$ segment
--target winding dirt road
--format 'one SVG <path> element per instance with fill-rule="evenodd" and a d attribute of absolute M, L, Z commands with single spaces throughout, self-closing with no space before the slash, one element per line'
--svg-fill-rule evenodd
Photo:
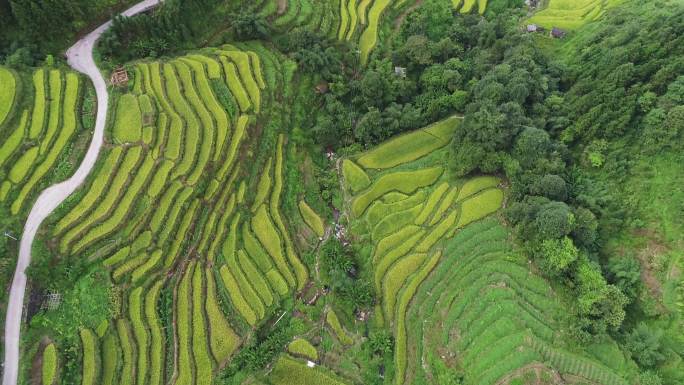
<path fill-rule="evenodd" d="M 87 75 L 91 80 L 96 90 L 98 107 L 93 137 L 83 161 L 72 177 L 65 181 L 52 186 L 43 191 L 32 208 L 27 219 L 21 239 L 18 259 L 10 292 L 5 323 L 5 350 L 3 378 L 3 385 L 17 385 L 20 350 L 20 333 L 26 282 L 25 271 L 31 260 L 31 247 L 38 228 L 45 218 L 82 184 L 93 167 L 103 143 L 104 131 L 108 107 L 108 97 L 106 84 L 93 59 L 93 47 L 98 38 L 108 29 L 112 22 L 110 20 L 80 40 L 67 51 L 68 64 L 74 69 Z M 144 0 L 121 13 L 126 16 L 131 16 L 154 7 L 163 0 Z"/>

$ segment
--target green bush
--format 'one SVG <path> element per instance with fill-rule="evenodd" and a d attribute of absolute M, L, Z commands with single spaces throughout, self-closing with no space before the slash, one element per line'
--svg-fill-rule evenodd
<path fill-rule="evenodd" d="M 348 159 L 344 159 L 342 163 L 342 172 L 344 179 L 346 183 L 349 187 L 352 193 L 356 193 L 368 187 L 371 183 L 370 179 L 366 173 L 364 172 L 362 168 L 352 161 Z"/>
<path fill-rule="evenodd" d="M 115 143 L 122 143 L 139 142 L 142 138 L 142 114 L 137 97 L 133 94 L 128 93 L 120 96 L 118 101 L 112 134 Z"/>
<path fill-rule="evenodd" d="M 372 150 L 365 152 L 362 156 L 358 158 L 358 163 L 365 168 L 383 169 L 390 168 L 413 161 L 429 154 L 442 147 L 446 146 L 451 140 L 454 131 L 460 124 L 463 118 L 457 117 L 451 117 L 427 127 L 394 138 L 384 142 L 380 145 Z"/>
<path fill-rule="evenodd" d="M 303 357 L 312 360 L 318 360 L 318 354 L 315 347 L 310 344 L 307 340 L 301 338 L 297 338 L 289 344 L 287 349 L 290 353 L 294 355 Z"/>
<path fill-rule="evenodd" d="M 325 227 L 323 221 L 313 209 L 302 199 L 299 203 L 299 210 L 306 223 L 315 233 L 319 237 L 323 237 L 325 233 Z"/>
<path fill-rule="evenodd" d="M 57 355 L 57 351 L 56 347 L 54 343 L 50 343 L 50 344 L 46 346 L 43 352 L 42 361 L 42 385 L 53 385 L 57 373 L 58 361 Z"/>
<path fill-rule="evenodd" d="M 362 194 L 358 195 L 352 202 L 352 214 L 357 218 L 361 216 L 372 202 L 388 192 L 395 190 L 406 194 L 411 193 L 419 188 L 433 184 L 439 178 L 443 171 L 442 167 L 434 167 L 412 171 L 399 171 L 383 175 L 373 183 L 373 185 Z"/>
<path fill-rule="evenodd" d="M 216 286 L 213 273 L 210 268 L 206 268 L 207 291 L 205 305 L 208 320 L 210 337 L 209 341 L 213 357 L 220 366 L 235 352 L 240 344 L 240 338 L 233 330 L 221 311 L 217 298 Z"/>

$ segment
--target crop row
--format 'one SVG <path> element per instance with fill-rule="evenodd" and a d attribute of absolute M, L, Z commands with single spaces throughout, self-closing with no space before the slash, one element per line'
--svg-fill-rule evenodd
<path fill-rule="evenodd" d="M 36 186 L 41 179 L 51 170 L 61 153 L 67 146 L 77 128 L 76 109 L 79 93 L 79 76 L 73 73 L 67 73 L 66 78 L 63 99 L 61 89 L 57 92 L 51 92 L 51 97 L 57 97 L 57 100 L 51 100 L 50 105 L 50 128 L 54 127 L 52 137 L 57 133 L 57 138 L 53 141 L 49 141 L 50 136 L 46 136 L 41 142 L 39 153 L 44 156 L 43 160 L 33 171 L 31 176 L 21 189 L 16 199 L 12 204 L 11 209 L 12 214 L 16 215 L 21 209 L 26 199 Z M 58 70 L 55 75 L 50 77 L 51 85 L 53 77 L 57 79 L 54 86 L 61 87 L 61 74 Z"/>
<path fill-rule="evenodd" d="M 8 118 L 12 118 L 10 114 L 15 104 L 17 93 L 17 82 L 15 76 L 8 68 L 0 67 L 0 82 L 3 86 L 0 92 L 0 128 L 3 124 Z"/>

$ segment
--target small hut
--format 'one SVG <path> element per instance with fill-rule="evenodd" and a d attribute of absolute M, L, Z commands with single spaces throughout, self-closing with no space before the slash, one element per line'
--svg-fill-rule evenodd
<path fill-rule="evenodd" d="M 117 67 L 112 73 L 110 80 L 111 84 L 115 86 L 122 87 L 126 87 L 128 83 L 129 79 L 127 71 L 122 67 Z"/>

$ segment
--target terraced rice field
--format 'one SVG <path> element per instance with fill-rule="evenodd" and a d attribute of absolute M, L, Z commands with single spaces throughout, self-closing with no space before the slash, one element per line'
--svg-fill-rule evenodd
<path fill-rule="evenodd" d="M 52 172 L 57 168 L 64 168 L 65 157 L 72 152 L 72 144 L 81 132 L 81 125 L 79 117 L 80 97 L 83 86 L 78 74 L 56 70 L 37 69 L 32 75 L 33 92 L 23 93 L 25 99 L 33 96 L 32 100 L 25 100 L 20 104 L 29 107 L 21 108 L 13 108 L 18 101 L 12 99 L 23 98 L 19 88 L 14 76 L 22 76 L 0 67 L 0 81 L 13 85 L 4 90 L 0 102 L 0 127 L 3 134 L 0 140 L 0 175 L 6 176 L 0 183 L 0 206 L 6 207 L 9 215 L 17 215 L 30 206 L 27 202 L 42 188 L 45 181 L 56 179 Z M 59 175 L 65 178 L 69 175 Z"/>
<path fill-rule="evenodd" d="M 396 384 L 403 384 L 406 371 L 407 337 L 407 309 L 421 284 L 442 259 L 446 241 L 461 229 L 496 212 L 504 202 L 504 193 L 495 177 L 484 177 L 458 181 L 450 180 L 442 160 L 452 133 L 461 122 L 460 118 L 453 117 L 424 128 L 390 140 L 371 150 L 343 161 L 342 165 L 348 196 L 348 204 L 353 220 L 359 224 L 359 236 L 370 239 L 373 246 L 372 259 L 375 289 L 380 300 L 376 310 L 385 325 L 392 330 L 395 338 L 395 352 Z"/>
<path fill-rule="evenodd" d="M 548 29 L 555 27 L 569 30 L 577 28 L 589 22 L 597 20 L 605 13 L 607 8 L 619 2 L 619 0 L 550 0 L 547 7 L 536 13 L 526 23 L 533 23 L 544 27 Z"/>
<path fill-rule="evenodd" d="M 495 384 L 504 379 L 511 380 L 528 368 L 539 367 L 549 373 L 558 372 L 562 375 L 572 375 L 588 383 L 623 384 L 627 383 L 608 368 L 580 352 L 571 353 L 560 347 L 564 338 L 561 321 L 563 311 L 548 283 L 533 272 L 525 259 L 515 251 L 510 243 L 508 230 L 491 217 L 466 227 L 445 243 L 442 258 L 432 269 L 416 292 L 408 307 L 406 318 L 406 348 L 401 348 L 396 362 L 401 381 L 437 384 L 434 377 L 442 368 L 457 365 L 465 370 L 465 382 L 471 384 Z"/>
<path fill-rule="evenodd" d="M 254 50 L 225 46 L 166 61 L 132 63 L 136 78 L 132 91 L 117 98 L 117 109 L 97 171 L 51 222 L 55 251 L 65 257 L 88 258 L 110 269 L 112 280 L 124 290 L 124 310 L 101 337 L 85 330 L 81 334 L 84 352 L 101 351 L 102 360 L 83 359 L 83 379 L 95 384 L 112 384 L 119 380 L 128 384 L 211 384 L 215 372 L 224 366 L 248 336 L 286 298 L 305 285 L 309 273 L 298 256 L 280 210 L 283 185 L 285 136 L 276 134 L 274 148 L 260 168 L 242 160 L 250 143 L 256 141 L 253 128 L 265 106 L 280 89 L 291 63 L 253 43 Z M 163 316 L 159 300 L 164 290 L 174 297 L 169 309 L 173 323 Z M 261 170 L 254 179 L 247 176 L 251 169 Z"/>
<path fill-rule="evenodd" d="M 384 21 L 383 17 L 390 13 L 395 16 L 413 2 L 405 0 L 327 0 L 315 2 L 311 0 L 287 0 L 285 9 L 280 12 L 277 0 L 268 0 L 263 3 L 260 14 L 268 18 L 274 27 L 282 31 L 287 31 L 294 28 L 302 28 L 310 30 L 340 41 L 347 41 L 358 44 L 361 65 L 367 64 L 371 52 L 377 45 Z M 486 10 L 487 0 L 452 0 L 454 8 L 462 13 L 477 12 L 482 15 Z"/>

